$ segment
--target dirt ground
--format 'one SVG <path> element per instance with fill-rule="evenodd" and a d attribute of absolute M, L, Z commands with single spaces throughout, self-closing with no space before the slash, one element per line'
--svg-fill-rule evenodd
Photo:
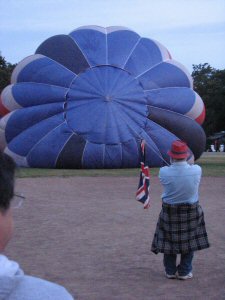
<path fill-rule="evenodd" d="M 225 196 L 225 178 L 203 177 L 200 192 L 200 202 L 204 210 L 207 229 L 211 245 L 209 249 L 196 252 L 193 264 L 193 279 L 185 281 L 165 279 L 161 254 L 156 255 L 150 252 L 150 247 L 157 219 L 161 206 L 160 195 L 162 190 L 157 177 L 151 177 L 151 208 L 147 211 L 143 210 L 143 206 L 134 199 L 138 180 L 138 173 L 137 178 L 99 177 L 47 178 L 17 179 L 16 192 L 22 192 L 26 197 L 23 207 L 14 211 L 16 229 L 14 237 L 5 253 L 12 259 L 18 261 L 26 273 L 53 281 L 65 286 L 77 300 L 105 300 L 190 299 L 225 299 Z"/>

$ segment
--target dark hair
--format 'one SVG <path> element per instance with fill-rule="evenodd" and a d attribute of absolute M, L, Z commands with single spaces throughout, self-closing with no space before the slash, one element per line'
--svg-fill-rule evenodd
<path fill-rule="evenodd" d="M 10 202 L 13 197 L 14 193 L 14 180 L 15 170 L 16 166 L 12 158 L 6 154 L 0 151 L 0 212 L 4 212 L 8 210 L 10 206 Z"/>

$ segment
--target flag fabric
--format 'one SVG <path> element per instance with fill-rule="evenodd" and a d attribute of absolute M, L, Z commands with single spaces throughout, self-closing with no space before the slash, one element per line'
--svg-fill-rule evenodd
<path fill-rule="evenodd" d="M 150 185 L 150 173 L 148 165 L 146 165 L 145 158 L 145 144 L 144 140 L 142 140 L 141 145 L 141 165 L 140 178 L 137 192 L 136 193 L 136 200 L 144 204 L 144 208 L 148 208 L 149 206 L 150 199 L 149 195 Z"/>

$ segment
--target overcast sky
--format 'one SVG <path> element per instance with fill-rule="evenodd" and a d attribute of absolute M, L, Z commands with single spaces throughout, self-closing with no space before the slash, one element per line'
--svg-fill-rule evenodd
<path fill-rule="evenodd" d="M 191 73 L 193 64 L 208 63 L 213 67 L 220 69 L 225 69 L 225 0 L 106 0 L 0 0 L 0 50 L 2 55 L 9 62 L 14 63 L 18 62 L 27 56 L 33 54 L 38 46 L 46 39 L 57 34 L 67 34 L 77 27 L 85 25 L 99 25 L 104 27 L 118 25 L 128 27 L 144 37 L 152 38 L 157 40 L 167 47 L 173 58 L 186 66 Z"/>

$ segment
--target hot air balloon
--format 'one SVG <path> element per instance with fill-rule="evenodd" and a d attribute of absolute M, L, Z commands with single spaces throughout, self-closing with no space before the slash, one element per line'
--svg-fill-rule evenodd
<path fill-rule="evenodd" d="M 137 33 L 127 28 L 114 26 L 105 28 L 97 26 L 84 26 L 74 30 L 68 35 L 61 34 L 51 37 L 43 42 L 37 49 L 34 55 L 27 57 L 18 64 L 13 72 L 10 85 L 2 91 L 0 103 L 0 113 L 5 116 L 0 119 L 0 148 L 12 157 L 19 166 L 46 168 L 125 168 L 138 167 L 140 159 L 140 143 L 144 138 L 146 145 L 146 160 L 150 167 L 157 167 L 169 162 L 168 150 L 174 140 L 180 139 L 185 141 L 196 158 L 200 157 L 205 148 L 205 133 L 200 125 L 204 120 L 204 104 L 199 95 L 193 91 L 192 78 L 183 65 L 172 59 L 171 55 L 163 45 L 152 39 L 140 37 Z"/>

